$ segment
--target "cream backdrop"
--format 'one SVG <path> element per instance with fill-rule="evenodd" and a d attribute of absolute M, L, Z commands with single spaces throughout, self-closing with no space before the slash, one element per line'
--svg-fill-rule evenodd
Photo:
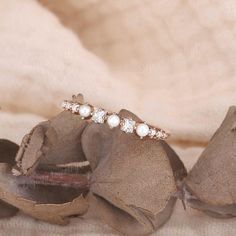
<path fill-rule="evenodd" d="M 170 142 L 189 170 L 194 163 L 209 139 L 221 122 L 229 106 L 236 103 L 236 75 L 235 71 L 236 55 L 236 2 L 232 0 L 219 1 L 199 0 L 176 0 L 172 1 L 156 0 L 116 0 L 67 0 L 43 0 L 39 2 L 32 0 L 0 0 L 0 138 L 7 138 L 19 143 L 23 135 L 29 131 L 35 124 L 52 116 L 59 112 L 58 105 L 63 98 L 70 98 L 71 94 L 82 92 L 88 102 L 116 111 L 123 107 L 129 109 L 148 122 L 170 130 L 173 134 Z M 159 236 L 180 235 L 186 236 L 225 235 L 232 236 L 236 234 L 236 219 L 225 220 L 213 219 L 200 212 L 190 209 L 184 210 L 178 201 L 170 221 L 155 234 Z M 0 221 L 0 235 L 68 235 L 107 235 L 116 234 L 113 230 L 99 222 L 74 219 L 68 227 L 55 226 L 33 220 L 22 214 L 12 218 Z"/>

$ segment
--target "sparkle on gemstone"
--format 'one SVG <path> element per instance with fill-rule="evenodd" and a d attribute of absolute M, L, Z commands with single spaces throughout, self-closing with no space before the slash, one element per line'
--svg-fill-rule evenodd
<path fill-rule="evenodd" d="M 154 128 L 150 128 L 152 129 L 149 129 L 149 136 L 152 138 L 154 138 L 156 134 L 156 130 Z"/>
<path fill-rule="evenodd" d="M 106 119 L 107 111 L 104 110 L 100 108 L 95 108 L 92 116 L 92 120 L 96 123 L 104 123 L 105 119 Z"/>
<path fill-rule="evenodd" d="M 126 118 L 124 118 L 121 123 L 121 130 L 127 133 L 133 133 L 135 127 L 135 123 L 136 123 L 134 120 Z"/>

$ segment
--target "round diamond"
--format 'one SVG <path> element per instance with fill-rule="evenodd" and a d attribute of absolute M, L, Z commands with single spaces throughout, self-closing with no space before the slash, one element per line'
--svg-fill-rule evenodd
<path fill-rule="evenodd" d="M 68 110 L 70 110 L 72 106 L 72 104 L 71 103 L 67 101 L 63 101 L 61 105 L 63 109 Z"/>
<path fill-rule="evenodd" d="M 66 109 L 67 103 L 67 101 L 63 101 L 61 105 L 62 108 L 65 109 Z"/>
<path fill-rule="evenodd" d="M 124 118 L 121 123 L 121 130 L 125 132 L 126 133 L 133 133 L 135 127 L 135 123 L 137 123 L 131 119 L 125 118 Z"/>
<path fill-rule="evenodd" d="M 108 117 L 107 122 L 111 129 L 112 128 L 119 126 L 120 122 L 120 119 L 118 115 L 114 114 L 113 114 Z"/>
<path fill-rule="evenodd" d="M 156 134 L 156 130 L 154 128 L 150 128 L 152 129 L 149 129 L 149 134 L 148 135 L 152 138 L 154 138 Z"/>
<path fill-rule="evenodd" d="M 79 111 L 79 109 L 80 105 L 78 104 L 73 104 L 72 107 L 72 112 L 74 113 L 78 113 Z"/>
<path fill-rule="evenodd" d="M 106 119 L 107 111 L 104 110 L 100 108 L 95 108 L 95 109 L 92 115 L 92 120 L 96 123 L 104 123 L 105 119 Z"/>
<path fill-rule="evenodd" d="M 143 123 L 142 123 L 138 125 L 136 129 L 136 132 L 138 135 L 139 136 L 142 138 L 148 135 L 149 131 L 149 128 L 147 124 Z"/>
<path fill-rule="evenodd" d="M 168 136 L 168 134 L 164 131 L 162 131 L 162 135 L 161 139 L 166 139 Z"/>
<path fill-rule="evenodd" d="M 89 105 L 83 104 L 85 105 L 81 105 L 79 108 L 79 114 L 84 118 L 86 118 L 90 116 L 91 114 L 91 107 Z"/>
<path fill-rule="evenodd" d="M 158 132 L 157 130 L 156 137 L 156 138 L 161 139 L 162 139 L 162 140 L 167 138 L 169 136 L 164 132 L 166 131 L 160 130 Z"/>

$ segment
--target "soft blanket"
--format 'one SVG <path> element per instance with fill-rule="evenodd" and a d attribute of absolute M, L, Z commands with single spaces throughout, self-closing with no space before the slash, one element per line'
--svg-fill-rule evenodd
<path fill-rule="evenodd" d="M 228 0 L 224 1 L 212 1 L 208 0 L 190 1 L 135 0 L 125 1 L 100 0 L 62 1 L 42 0 L 38 2 L 33 0 L 1 0 L 0 7 L 0 138 L 7 138 L 19 143 L 24 134 L 39 122 L 57 114 L 61 100 L 79 92 L 85 94 L 85 99 L 91 103 L 116 112 L 121 108 L 128 108 L 144 120 L 168 130 L 173 134 L 170 142 L 189 170 L 224 117 L 229 106 L 236 103 L 236 74 L 235 70 L 236 56 L 235 40 L 236 30 L 236 2 Z M 100 222 L 88 221 L 75 218 L 69 226 L 63 227 L 36 221 L 22 214 L 15 217 L 0 221 L 0 235 L 96 235 L 111 235 L 117 233 Z M 225 235 L 232 236 L 236 234 L 235 219 L 224 220 L 211 218 L 200 212 L 190 209 L 184 212 L 181 202 L 177 202 L 172 218 L 155 234 L 159 236 L 180 235 Z"/>

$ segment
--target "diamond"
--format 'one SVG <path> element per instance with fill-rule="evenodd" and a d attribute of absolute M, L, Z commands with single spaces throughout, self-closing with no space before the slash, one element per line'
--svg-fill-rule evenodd
<path fill-rule="evenodd" d="M 66 109 L 66 106 L 67 102 L 65 101 L 64 100 L 61 104 L 62 109 Z"/>
<path fill-rule="evenodd" d="M 78 104 L 73 104 L 71 109 L 72 109 L 73 114 L 74 113 L 78 113 L 79 111 L 79 109 L 80 105 Z"/>
<path fill-rule="evenodd" d="M 137 123 L 131 119 L 125 118 L 124 118 L 121 123 L 121 130 L 125 132 L 126 133 L 133 133 L 135 127 L 135 123 Z"/>
<path fill-rule="evenodd" d="M 162 139 L 162 140 L 167 138 L 168 137 L 167 133 L 164 132 L 166 131 L 160 130 L 158 132 L 157 130 L 156 137 L 156 138 L 161 139 Z"/>
<path fill-rule="evenodd" d="M 72 104 L 71 103 L 67 101 L 63 101 L 61 105 L 63 109 L 68 110 L 70 110 L 72 108 Z"/>
<path fill-rule="evenodd" d="M 100 108 L 95 108 L 92 116 L 92 120 L 96 123 L 104 123 L 105 119 L 106 119 L 107 111 L 104 110 Z"/>
<path fill-rule="evenodd" d="M 148 135 L 152 138 L 154 138 L 156 134 L 157 131 L 153 128 L 152 128 L 150 129 L 149 130 L 149 134 Z"/>
<path fill-rule="evenodd" d="M 168 134 L 164 131 L 162 131 L 162 135 L 161 139 L 166 139 L 168 136 Z"/>

